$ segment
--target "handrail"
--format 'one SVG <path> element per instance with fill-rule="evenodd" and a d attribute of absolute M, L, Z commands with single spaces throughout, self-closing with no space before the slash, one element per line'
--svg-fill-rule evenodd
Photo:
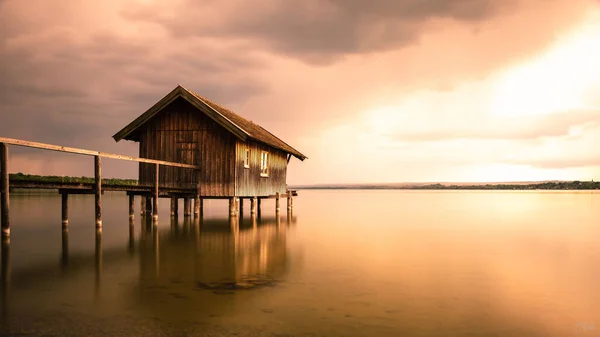
<path fill-rule="evenodd" d="M 107 158 L 131 161 L 153 164 L 184 168 L 196 169 L 200 169 L 200 166 L 151 159 L 134 157 L 130 156 L 109 153 L 89 150 L 42 143 L 9 138 L 4 137 L 0 137 L 0 143 L 3 143 L 13 145 L 61 152 L 78 154 L 83 155 L 103 157 Z"/>

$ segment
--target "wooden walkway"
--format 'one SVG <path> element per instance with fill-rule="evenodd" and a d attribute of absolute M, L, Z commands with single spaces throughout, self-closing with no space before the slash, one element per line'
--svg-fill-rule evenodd
<path fill-rule="evenodd" d="M 141 206 L 143 214 L 151 214 L 154 220 L 158 220 L 158 197 L 171 198 L 171 216 L 176 216 L 178 212 L 178 198 L 184 198 L 184 216 L 191 216 L 191 200 L 195 200 L 194 209 L 194 216 L 202 216 L 202 198 L 218 198 L 223 199 L 224 197 L 202 197 L 198 187 L 192 186 L 188 188 L 172 188 L 159 186 L 159 169 L 161 165 L 195 170 L 199 170 L 200 166 L 143 158 L 61 146 L 2 137 L 0 137 L 0 199 L 2 238 L 7 240 L 10 236 L 10 190 L 15 189 L 56 189 L 62 195 L 62 219 L 63 227 L 68 226 L 68 200 L 70 194 L 95 194 L 95 219 L 97 228 L 102 228 L 102 196 L 104 191 L 125 191 L 129 197 L 129 216 L 132 220 L 134 216 L 134 197 L 137 195 L 141 196 Z M 9 179 L 9 162 L 8 149 L 9 145 L 19 146 L 94 157 L 94 183 L 38 181 Z M 145 186 L 126 184 L 103 184 L 102 179 L 102 173 L 101 158 L 106 158 L 152 164 L 155 164 L 155 183 L 151 186 Z M 276 198 L 276 214 L 280 209 L 280 197 L 287 197 L 288 203 L 288 211 L 292 210 L 292 196 L 297 195 L 296 191 L 288 191 L 282 195 L 277 194 L 273 196 L 248 198 L 251 202 L 250 213 L 260 215 L 260 199 L 271 198 Z M 226 197 L 229 201 L 230 216 L 237 216 L 243 206 L 243 199 L 236 197 Z"/>

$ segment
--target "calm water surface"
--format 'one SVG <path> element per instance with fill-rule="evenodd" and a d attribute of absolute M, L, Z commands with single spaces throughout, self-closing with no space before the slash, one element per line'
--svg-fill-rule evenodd
<path fill-rule="evenodd" d="M 248 203 L 240 225 L 227 220 L 227 201 L 205 201 L 205 214 L 201 223 L 181 218 L 172 222 L 168 215 L 168 200 L 161 200 L 159 226 L 148 225 L 140 215 L 136 199 L 136 221 L 129 225 L 126 195 L 107 193 L 104 199 L 104 226 L 100 234 L 94 229 L 93 196 L 71 196 L 69 232 L 60 230 L 60 196 L 53 194 L 11 194 L 12 234 L 10 244 L 2 246 L 1 333 L 32 335 L 84 335 L 315 336 L 600 336 L 600 194 L 590 192 L 506 191 L 299 191 L 291 217 L 283 211 L 277 220 L 273 201 L 264 202 L 261 218 L 254 221 L 248 216 Z"/>

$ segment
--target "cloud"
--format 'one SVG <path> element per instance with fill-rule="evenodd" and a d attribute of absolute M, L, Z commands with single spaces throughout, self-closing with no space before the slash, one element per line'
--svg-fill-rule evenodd
<path fill-rule="evenodd" d="M 435 20 L 447 20 L 474 24 L 514 10 L 515 1 L 471 0 L 448 1 L 444 0 L 401 0 L 397 1 L 377 0 L 372 1 L 348 0 L 331 0 L 287 1 L 267 0 L 260 3 L 239 1 L 198 1 L 186 0 L 168 9 L 149 4 L 126 9 L 123 14 L 129 18 L 157 23 L 168 29 L 175 36 L 190 36 L 249 39 L 261 44 L 278 53 L 295 57 L 312 64 L 329 64 L 346 55 L 391 50 L 416 43 L 424 32 L 432 28 L 429 23 Z"/>
<path fill-rule="evenodd" d="M 487 115 L 483 115 L 478 118 L 468 119 L 458 119 L 454 124 L 433 124 L 428 127 L 414 128 L 408 127 L 401 131 L 385 134 L 390 141 L 409 142 L 435 142 L 460 139 L 481 140 L 498 140 L 519 141 L 534 140 L 546 137 L 558 137 L 572 135 L 592 127 L 598 126 L 600 122 L 600 111 L 573 111 L 543 116 L 525 116 L 514 118 L 491 117 Z"/>

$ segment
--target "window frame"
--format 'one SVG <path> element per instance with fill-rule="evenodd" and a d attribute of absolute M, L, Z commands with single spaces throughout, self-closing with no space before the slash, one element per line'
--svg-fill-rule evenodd
<path fill-rule="evenodd" d="M 244 167 L 245 169 L 249 169 L 250 167 L 250 150 L 247 146 L 244 150 Z"/>
<path fill-rule="evenodd" d="M 260 173 L 260 177 L 268 177 L 269 175 L 269 152 L 261 149 Z"/>

